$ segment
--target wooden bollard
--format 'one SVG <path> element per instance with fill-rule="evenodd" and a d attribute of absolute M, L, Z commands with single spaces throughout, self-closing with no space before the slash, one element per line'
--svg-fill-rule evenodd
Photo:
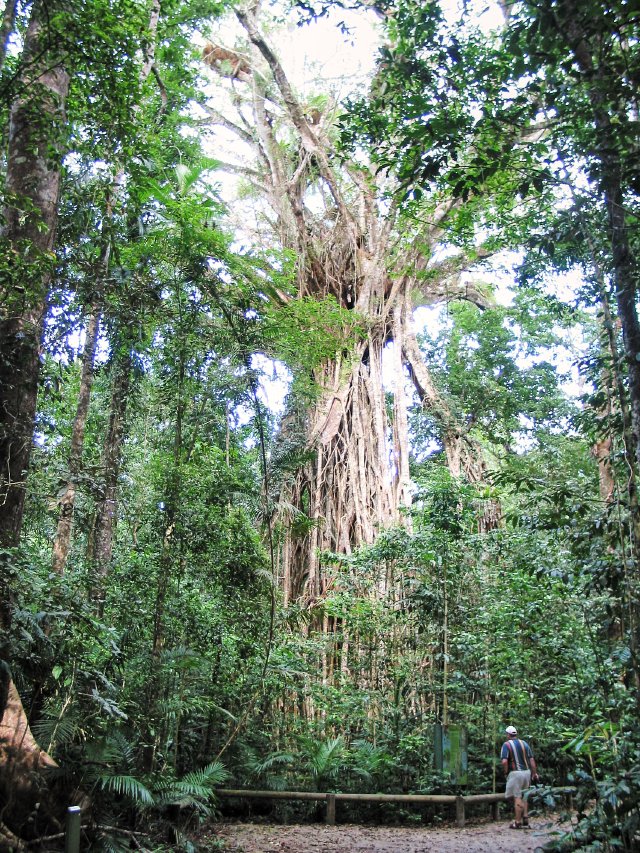
<path fill-rule="evenodd" d="M 500 816 L 499 814 L 500 810 L 500 802 L 496 801 L 491 804 L 491 808 L 492 820 L 498 821 Z"/>
<path fill-rule="evenodd" d="M 326 824 L 331 826 L 335 826 L 336 820 L 336 797 L 335 793 L 328 793 L 326 800 Z"/>
<path fill-rule="evenodd" d="M 464 797 L 460 795 L 456 796 L 456 823 L 457 827 L 462 828 L 465 826 L 465 804 Z"/>
<path fill-rule="evenodd" d="M 66 820 L 65 843 L 65 853 L 79 853 L 80 849 L 81 817 L 81 810 L 79 806 L 71 806 L 67 808 Z"/>

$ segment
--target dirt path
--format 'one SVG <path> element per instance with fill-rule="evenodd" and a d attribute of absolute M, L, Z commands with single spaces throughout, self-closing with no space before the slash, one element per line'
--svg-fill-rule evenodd
<path fill-rule="evenodd" d="M 533 819 L 531 830 L 511 830 L 506 821 L 469 824 L 466 828 L 371 827 L 347 824 L 330 827 L 323 825 L 273 825 L 238 823 L 221 823 L 213 826 L 207 840 L 211 842 L 211 850 L 218 849 L 220 841 L 224 842 L 224 850 L 230 853 L 533 853 L 553 837 L 557 824 L 550 818 Z M 199 838 L 200 842 L 206 850 L 206 839 Z"/>

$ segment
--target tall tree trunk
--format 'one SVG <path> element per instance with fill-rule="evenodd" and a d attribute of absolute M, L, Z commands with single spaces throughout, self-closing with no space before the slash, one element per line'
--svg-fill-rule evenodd
<path fill-rule="evenodd" d="M 17 7 L 18 0 L 6 0 L 5 6 L 2 19 L 2 23 L 0 27 L 0 72 L 3 69 L 8 50 L 9 40 L 14 30 Z"/>
<path fill-rule="evenodd" d="M 102 464 L 104 477 L 101 494 L 96 509 L 96 517 L 92 534 L 91 556 L 94 568 L 92 582 L 92 595 L 98 615 L 103 615 L 105 599 L 105 582 L 111 567 L 115 531 L 117 520 L 117 505 L 118 483 L 125 432 L 125 420 L 133 366 L 131 351 L 127 350 L 122 353 L 117 353 L 114 359 L 112 389 L 108 430 L 104 443 Z"/>
<path fill-rule="evenodd" d="M 581 72 L 583 83 L 590 99 L 597 134 L 595 156 L 600 160 L 600 184 L 603 194 L 609 229 L 608 237 L 611 250 L 613 280 L 618 312 L 622 325 L 624 346 L 628 372 L 632 435 L 636 460 L 640 466 L 640 324 L 637 308 L 637 262 L 629 242 L 629 230 L 625 208 L 622 158 L 615 125 L 617 116 L 611 114 L 611 105 L 607 100 L 609 89 L 603 57 L 598 56 L 583 23 L 584 15 L 575 0 L 564 0 L 553 13 L 559 32 L 566 42 Z"/>
<path fill-rule="evenodd" d="M 24 92 L 11 109 L 6 185 L 5 192 L 12 203 L 3 210 L 4 225 L 1 234 L 4 241 L 3 262 L 9 285 L 0 289 L 0 548 L 15 547 L 19 541 L 24 506 L 25 484 L 33 436 L 42 334 L 53 260 L 65 117 L 64 109 L 70 79 L 65 69 L 59 65 L 41 43 L 42 27 L 39 18 L 42 4 L 35 4 L 26 37 L 24 55 L 29 74 L 23 81 Z"/>
<path fill-rule="evenodd" d="M 325 391 L 318 405 L 308 414 L 307 441 L 315 456 L 298 472 L 294 481 L 281 495 L 283 505 L 292 505 L 311 520 L 310 530 L 302 537 L 290 536 L 284 543 L 282 556 L 288 587 L 284 591 L 286 601 L 303 597 L 310 603 L 326 591 L 318 561 L 319 550 L 348 554 L 360 545 L 372 543 L 380 529 L 399 520 L 399 508 L 396 502 L 396 482 L 389 469 L 388 435 L 392 428 L 385 411 L 385 394 L 382 382 L 382 363 L 383 335 L 372 332 L 359 345 L 346 366 L 340 359 L 326 365 L 316 379 Z M 347 365 L 347 378 L 343 376 Z"/>
<path fill-rule="evenodd" d="M 52 569 L 56 574 L 63 575 L 69 553 L 78 479 L 81 470 L 85 429 L 88 416 L 91 391 L 94 373 L 94 363 L 100 320 L 100 311 L 95 304 L 91 311 L 87 325 L 80 386 L 75 418 L 73 423 L 69 461 L 69 477 L 64 491 L 59 500 L 60 512 L 52 553 Z"/>
<path fill-rule="evenodd" d="M 109 270 L 111 250 L 111 238 L 110 233 L 114 204 L 124 179 L 124 174 L 121 169 L 116 175 L 105 206 L 101 239 L 102 244 L 95 274 L 94 297 L 89 313 L 82 363 L 81 381 L 72 432 L 69 460 L 69 477 L 64 491 L 59 499 L 60 513 L 52 553 L 52 570 L 60 575 L 64 572 L 70 547 L 78 479 L 82 466 L 84 439 L 94 375 L 94 364 L 101 318 L 101 305 L 103 300 L 104 286 Z"/>
<path fill-rule="evenodd" d="M 640 323 L 637 307 L 637 278 L 638 262 L 629 239 L 629 228 L 625 206 L 625 186 L 622 143 L 618 137 L 617 122 L 626 120 L 626 106 L 621 99 L 614 103 L 610 97 L 611 84 L 619 81 L 611 79 L 612 71 L 606 65 L 606 55 L 602 54 L 599 40 L 592 45 L 593 34 L 585 28 L 585 11 L 573 0 L 563 0 L 553 12 L 556 26 L 580 71 L 582 84 L 589 98 L 596 132 L 594 156 L 599 162 L 599 179 L 608 221 L 608 238 L 611 256 L 612 276 L 618 314 L 622 327 L 628 382 L 628 401 L 630 416 L 631 448 L 635 456 L 635 473 L 640 467 Z M 640 554 L 638 550 L 638 498 L 636 492 L 636 478 L 632 475 L 629 482 L 630 509 L 632 516 L 632 569 L 627 575 L 630 585 L 629 641 L 633 659 L 632 664 L 637 703 L 640 707 L 640 608 L 638 604 L 640 581 Z"/>
<path fill-rule="evenodd" d="M 53 260 L 65 124 L 65 106 L 69 85 L 69 77 L 66 70 L 48 48 L 44 37 L 43 4 L 38 2 L 34 5 L 25 39 L 21 94 L 11 108 L 5 192 L 10 202 L 3 212 L 3 265 L 9 285 L 0 290 L 0 635 L 0 656 L 9 661 L 13 585 L 16 581 L 16 568 L 11 555 L 19 543 L 23 517 L 27 476 L 34 429 L 42 336 Z M 52 762 L 39 748 L 30 734 L 25 712 L 15 687 L 12 683 L 6 697 L 6 707 L 0 707 L 0 800 L 5 806 L 16 797 L 28 808 L 27 791 L 36 794 L 38 770 Z"/>
<path fill-rule="evenodd" d="M 111 404 L 109 426 L 103 450 L 103 465 L 104 477 L 103 492 L 96 508 L 96 516 L 90 544 L 90 553 L 94 566 L 91 595 L 95 602 L 98 614 L 102 615 L 104 607 L 105 583 L 111 564 L 117 515 L 118 481 L 122 449 L 124 441 L 127 400 L 130 388 L 133 365 L 131 345 L 125 353 L 118 353 L 114 358 Z M 148 29 L 144 42 L 143 61 L 138 77 L 141 88 L 155 67 L 158 24 L 160 19 L 161 5 L 160 0 L 151 0 Z M 106 275 L 109 261 L 109 245 L 105 244 L 101 274 Z M 120 169 L 115 179 L 114 188 L 115 194 L 124 180 L 124 169 Z M 137 211 L 130 211 L 129 220 L 137 224 Z M 140 107 L 136 105 L 135 112 L 139 112 Z M 107 211 L 110 219 L 111 206 Z"/>
<path fill-rule="evenodd" d="M 154 621 L 149 674 L 147 684 L 147 731 L 145 736 L 144 757 L 145 770 L 149 772 L 153 771 L 161 715 L 158 711 L 160 687 L 160 656 L 165 643 L 167 595 L 180 549 L 180 538 L 176 536 L 176 526 L 180 505 L 183 453 L 183 424 L 186 407 L 184 392 L 184 386 L 186 371 L 186 353 L 182 347 L 179 354 L 177 398 L 176 403 L 172 467 L 168 472 L 163 497 L 165 508 L 161 550 L 158 568 L 154 614 Z M 174 742 L 176 753 L 173 760 L 177 760 L 178 742 Z"/>

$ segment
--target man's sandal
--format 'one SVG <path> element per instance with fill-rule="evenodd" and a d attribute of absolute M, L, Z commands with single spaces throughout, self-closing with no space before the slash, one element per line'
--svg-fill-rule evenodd
<path fill-rule="evenodd" d="M 529 819 L 525 817 L 522 822 L 522 827 L 526 829 L 530 828 L 529 821 Z"/>
<path fill-rule="evenodd" d="M 514 829 L 522 829 L 522 824 L 518 822 L 514 821 L 509 825 L 509 828 Z"/>

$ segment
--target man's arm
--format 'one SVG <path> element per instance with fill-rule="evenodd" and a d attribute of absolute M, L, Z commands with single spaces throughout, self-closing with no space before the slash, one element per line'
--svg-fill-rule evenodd
<path fill-rule="evenodd" d="M 531 776 L 532 780 L 538 778 L 537 765 L 533 755 L 530 755 L 529 759 L 531 772 Z"/>
<path fill-rule="evenodd" d="M 509 772 L 508 767 L 508 763 L 509 765 L 508 759 L 501 759 L 501 763 L 503 768 L 503 770 L 505 777 L 507 777 Z"/>

